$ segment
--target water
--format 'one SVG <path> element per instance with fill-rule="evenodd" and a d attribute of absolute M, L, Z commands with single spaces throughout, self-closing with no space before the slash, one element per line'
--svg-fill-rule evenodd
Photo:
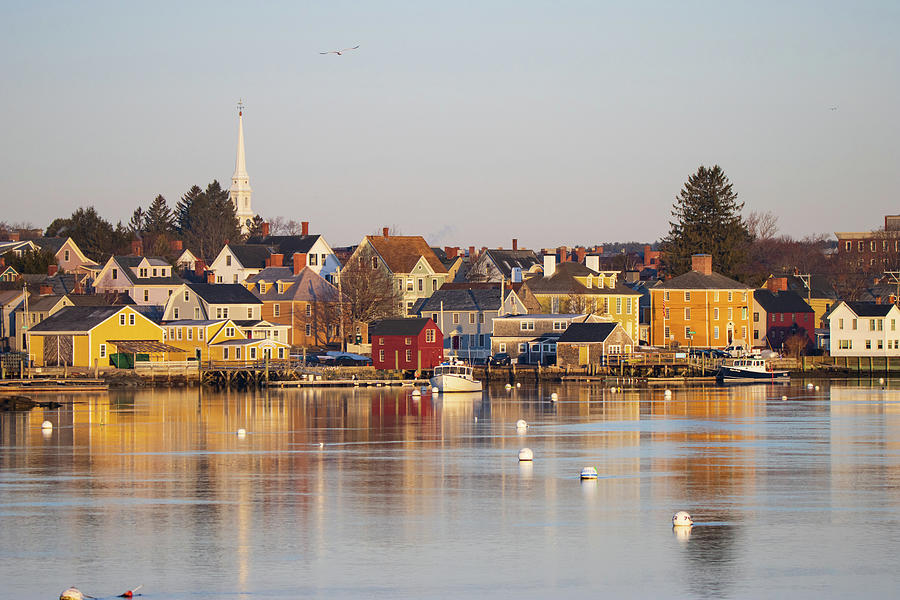
<path fill-rule="evenodd" d="M 141 583 L 147 599 L 292 598 L 491 598 L 678 597 L 701 598 L 891 597 L 900 583 L 896 561 L 900 542 L 900 383 L 871 387 L 838 381 L 815 392 L 799 386 L 676 389 L 668 402 L 660 389 L 612 393 L 598 386 L 552 386 L 437 399 L 409 397 L 408 389 L 294 390 L 253 393 L 146 390 L 73 395 L 63 410 L 0 414 L 0 598 L 51 599 L 71 584 L 95 596 L 113 596 Z M 679 508 L 691 512 L 697 524 L 687 536 L 672 531 L 671 516 Z M 600 480 L 581 483 L 577 474 L 589 464 L 598 468 Z M 517 463 L 517 451 L 526 445 L 535 451 L 534 465 Z M 523 436 L 513 426 L 520 417 L 530 424 Z M 47 418 L 56 426 L 48 435 L 39 426 Z"/>

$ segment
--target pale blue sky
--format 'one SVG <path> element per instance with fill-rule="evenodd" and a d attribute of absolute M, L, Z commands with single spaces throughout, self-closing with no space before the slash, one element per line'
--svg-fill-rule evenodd
<path fill-rule="evenodd" d="M 877 227 L 885 213 L 900 213 L 900 34 L 900 2 L 397 2 L 329 3 L 2 2 L 0 62 L 5 80 L 0 102 L 6 120 L 0 154 L 4 166 L 3 219 L 46 223 L 91 203 L 107 218 L 127 221 L 134 207 L 162 194 L 173 204 L 191 186 L 217 178 L 227 188 L 234 166 L 237 100 L 244 97 L 247 164 L 257 213 L 307 220 L 334 245 L 350 244 L 388 224 L 437 244 L 508 246 L 512 237 L 531 247 L 623 240 L 653 241 L 666 233 L 673 198 L 699 164 L 722 164 L 748 210 L 775 211 L 782 231 L 794 235 Z M 361 48 L 342 57 L 317 52 L 359 44 Z"/>

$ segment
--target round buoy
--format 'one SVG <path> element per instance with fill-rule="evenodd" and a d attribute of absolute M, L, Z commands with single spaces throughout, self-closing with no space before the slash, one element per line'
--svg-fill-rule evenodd
<path fill-rule="evenodd" d="M 533 461 L 533 451 L 529 448 L 521 448 L 518 454 L 518 461 Z"/>
<path fill-rule="evenodd" d="M 879 378 L 879 384 L 883 385 L 885 381 L 884 378 Z"/>
<path fill-rule="evenodd" d="M 516 388 L 521 388 L 521 383 L 519 382 L 516 383 Z"/>
<path fill-rule="evenodd" d="M 411 395 L 415 397 L 417 396 L 421 396 L 421 394 L 420 390 L 416 388 L 412 390 Z"/>
<path fill-rule="evenodd" d="M 672 397 L 672 393 L 671 390 L 667 389 L 665 389 L 664 393 L 664 397 L 667 398 L 667 399 Z"/>
<path fill-rule="evenodd" d="M 436 386 L 432 387 L 432 393 L 437 393 L 439 392 L 439 388 Z"/>
<path fill-rule="evenodd" d="M 814 387 L 815 386 L 811 383 L 808 383 L 807 385 L 807 389 L 813 389 Z"/>
<path fill-rule="evenodd" d="M 512 389 L 512 385 L 508 383 L 505 385 L 505 389 L 508 390 Z"/>
<path fill-rule="evenodd" d="M 324 442 L 320 442 L 318 445 L 319 448 L 324 448 L 325 445 Z"/>
<path fill-rule="evenodd" d="M 673 515 L 672 520 L 672 525 L 678 527 L 689 526 L 693 525 L 693 520 L 689 513 L 685 511 L 678 511 Z"/>
<path fill-rule="evenodd" d="M 246 430 L 242 428 L 239 428 L 236 433 L 238 438 L 244 438 L 246 435 Z"/>
<path fill-rule="evenodd" d="M 783 402 L 784 401 L 788 400 L 788 397 L 785 395 L 784 394 L 781 398 Z"/>
<path fill-rule="evenodd" d="M 526 421 L 523 419 L 521 419 L 516 422 L 516 428 L 521 431 L 527 429 L 528 425 Z"/>
<path fill-rule="evenodd" d="M 616 393 L 617 390 L 615 386 L 614 386 L 610 388 L 610 392 L 612 393 Z"/>
<path fill-rule="evenodd" d="M 550 399 L 553 401 L 557 401 L 558 399 L 558 394 L 555 392 L 553 392 L 552 394 L 551 392 Z"/>
<path fill-rule="evenodd" d="M 815 386 L 815 391 L 819 391 L 820 390 L 819 386 Z"/>
<path fill-rule="evenodd" d="M 581 472 L 580 477 L 582 480 L 593 479 L 598 479 L 598 473 L 596 468 L 592 467 L 584 467 Z"/>
<path fill-rule="evenodd" d="M 63 591 L 59 596 L 59 600 L 84 600 L 84 595 L 77 588 L 72 587 Z"/>
<path fill-rule="evenodd" d="M 52 430 L 53 428 L 53 424 L 49 421 L 46 420 L 42 422 L 41 428 L 47 430 Z"/>

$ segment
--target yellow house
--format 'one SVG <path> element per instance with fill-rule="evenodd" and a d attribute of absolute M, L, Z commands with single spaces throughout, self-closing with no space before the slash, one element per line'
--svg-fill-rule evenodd
<path fill-rule="evenodd" d="M 114 354 L 146 354 L 151 361 L 184 359 L 184 354 L 181 349 L 165 344 L 162 327 L 143 315 L 132 306 L 71 306 L 63 309 L 30 328 L 27 334 L 29 356 L 35 366 L 105 367 L 110 365 L 110 356 Z"/>
<path fill-rule="evenodd" d="M 288 360 L 290 356 L 290 345 L 270 339 L 230 339 L 210 345 L 209 351 L 213 361 L 223 361 L 243 363 L 250 363 L 268 360 Z"/>
<path fill-rule="evenodd" d="M 210 344 L 231 340 L 243 340 L 247 337 L 233 320 L 182 320 L 169 322 L 163 325 L 166 343 L 184 350 L 188 357 L 196 357 L 203 361 L 210 360 Z"/>

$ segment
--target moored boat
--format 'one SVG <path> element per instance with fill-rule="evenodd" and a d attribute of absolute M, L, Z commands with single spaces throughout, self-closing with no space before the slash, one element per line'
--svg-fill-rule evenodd
<path fill-rule="evenodd" d="M 473 373 L 473 369 L 471 366 L 456 362 L 446 362 L 435 367 L 433 376 L 430 380 L 431 385 L 443 393 L 452 392 L 477 392 L 483 389 L 482 382 L 474 378 Z"/>
<path fill-rule="evenodd" d="M 759 383 L 790 382 L 790 376 L 788 370 L 774 370 L 764 359 L 757 357 L 746 357 L 735 359 L 722 365 L 717 374 L 717 380 L 723 383 Z"/>

